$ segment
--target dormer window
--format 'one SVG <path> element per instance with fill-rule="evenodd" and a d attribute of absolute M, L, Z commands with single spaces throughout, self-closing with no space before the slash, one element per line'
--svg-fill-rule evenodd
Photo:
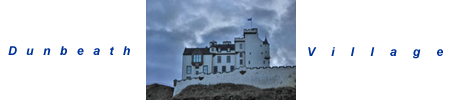
<path fill-rule="evenodd" d="M 199 54 L 195 54 L 197 55 L 193 55 L 193 59 L 194 57 L 193 61 L 194 63 L 198 63 L 201 62 L 202 58 L 201 60 L 201 55 Z"/>
<path fill-rule="evenodd" d="M 192 63 L 191 64 L 196 67 L 194 68 L 197 69 L 201 66 L 203 65 L 203 60 L 202 62 L 203 58 L 203 54 L 200 49 L 195 50 L 192 54 Z"/>

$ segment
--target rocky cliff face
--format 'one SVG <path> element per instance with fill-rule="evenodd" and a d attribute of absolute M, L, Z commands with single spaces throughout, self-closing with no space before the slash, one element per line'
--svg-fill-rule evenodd
<path fill-rule="evenodd" d="M 274 88 L 268 89 L 261 89 L 253 86 L 245 85 L 234 84 L 226 83 L 228 84 L 206 85 L 191 85 L 184 89 L 177 95 L 172 98 L 174 100 L 295 100 L 295 88 L 291 87 Z"/>
<path fill-rule="evenodd" d="M 205 85 L 191 85 L 184 89 L 176 96 L 172 97 L 173 92 L 173 88 L 171 87 L 158 84 L 147 85 L 147 100 L 295 100 L 296 92 L 295 88 L 291 87 L 274 88 L 268 89 L 261 89 L 253 86 L 236 84 L 226 83 L 227 84 Z"/>
<path fill-rule="evenodd" d="M 147 97 L 146 95 L 147 100 L 171 100 L 173 93 L 173 89 L 174 91 L 173 87 L 166 86 L 164 85 L 157 84 L 153 84 L 151 85 L 147 85 L 146 87 L 146 91 Z"/>

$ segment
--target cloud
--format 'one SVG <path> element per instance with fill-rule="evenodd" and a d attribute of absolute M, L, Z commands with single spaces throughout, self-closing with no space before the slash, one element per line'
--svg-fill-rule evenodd
<path fill-rule="evenodd" d="M 243 33 L 243 29 L 250 28 L 250 23 L 247 18 L 253 17 L 252 27 L 259 28 L 260 38 L 268 37 L 267 38 L 271 46 L 271 65 L 277 66 L 280 65 L 295 65 L 295 5 L 295 0 L 267 0 L 263 1 L 249 0 L 238 1 L 228 0 L 211 1 L 207 0 L 147 0 L 147 42 L 147 60 L 146 64 L 147 70 L 147 84 L 158 83 L 172 86 L 173 80 L 181 78 L 181 59 L 183 51 L 185 47 L 203 47 L 208 46 L 209 41 L 214 40 L 219 42 L 224 41 L 233 41 L 234 37 L 241 37 Z"/>

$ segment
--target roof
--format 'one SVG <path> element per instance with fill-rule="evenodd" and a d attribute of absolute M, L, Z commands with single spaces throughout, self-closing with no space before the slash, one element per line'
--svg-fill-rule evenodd
<path fill-rule="evenodd" d="M 209 50 L 209 48 L 185 48 L 183 54 L 184 55 L 192 55 L 193 52 L 198 49 L 205 55 L 211 54 Z"/>
<path fill-rule="evenodd" d="M 183 54 L 184 55 L 192 55 L 194 51 L 198 49 L 199 51 L 200 49 L 200 53 L 201 51 L 203 55 L 208 55 L 213 53 L 210 52 L 210 48 L 206 48 L 208 47 L 204 48 L 185 48 Z M 213 45 L 210 47 L 214 47 L 217 48 L 216 51 L 219 47 L 222 50 L 228 50 L 226 49 L 230 48 L 230 50 L 235 50 L 235 44 L 221 44 L 217 45 Z"/>
<path fill-rule="evenodd" d="M 213 45 L 210 47 L 214 47 L 218 49 L 219 48 L 221 48 L 221 50 L 228 50 L 226 49 L 230 48 L 230 50 L 235 50 L 235 44 L 222 44 L 218 45 Z"/>
<path fill-rule="evenodd" d="M 267 37 L 263 42 L 263 44 L 269 44 L 267 40 Z"/>

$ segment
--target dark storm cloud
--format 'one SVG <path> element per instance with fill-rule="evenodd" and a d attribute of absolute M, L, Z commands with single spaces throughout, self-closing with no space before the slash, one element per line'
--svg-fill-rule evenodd
<path fill-rule="evenodd" d="M 227 41 L 232 41 L 236 37 L 242 37 L 243 29 L 250 28 L 250 23 L 247 18 L 253 17 L 253 22 L 252 26 L 259 29 L 259 35 L 261 39 L 267 38 L 271 46 L 271 65 L 277 66 L 280 65 L 295 65 L 295 4 L 295 0 L 270 0 L 260 1 L 246 0 L 242 1 L 222 0 L 217 1 L 199 0 L 182 0 L 178 1 L 174 0 L 147 0 L 147 50 L 147 84 L 158 83 L 172 86 L 173 80 L 181 78 L 181 68 L 182 54 L 185 47 L 203 47 L 208 46 L 209 41 L 214 40 L 218 42 Z"/>

